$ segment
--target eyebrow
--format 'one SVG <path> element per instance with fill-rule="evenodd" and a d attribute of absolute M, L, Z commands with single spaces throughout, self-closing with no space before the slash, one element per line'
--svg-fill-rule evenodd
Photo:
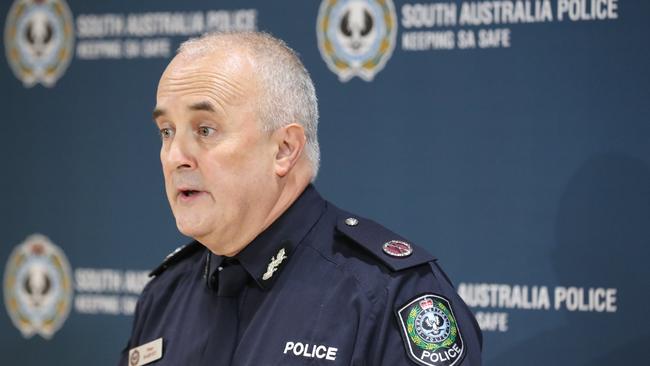
<path fill-rule="evenodd" d="M 213 104 L 207 101 L 202 101 L 197 103 L 196 103 L 189 106 L 189 109 L 195 111 L 199 111 L 216 112 L 216 110 L 213 105 Z"/>
<path fill-rule="evenodd" d="M 152 113 L 152 117 L 155 121 L 158 117 L 165 115 L 166 113 L 164 109 L 159 108 L 155 107 Z"/>
<path fill-rule="evenodd" d="M 204 111 L 216 113 L 216 110 L 211 102 L 205 101 L 201 101 L 203 102 L 198 102 L 191 105 L 187 108 L 193 111 Z M 152 113 L 152 117 L 155 121 L 159 117 L 164 115 L 167 113 L 164 109 L 156 107 Z"/>

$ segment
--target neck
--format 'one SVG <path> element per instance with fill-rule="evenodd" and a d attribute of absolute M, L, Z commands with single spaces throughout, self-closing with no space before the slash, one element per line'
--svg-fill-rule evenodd
<path fill-rule="evenodd" d="M 265 220 L 260 231 L 256 235 L 256 236 L 274 223 L 296 200 L 303 192 L 310 182 L 310 176 L 306 175 L 295 174 L 284 177 L 285 181 L 280 184 L 280 192 L 276 201 Z"/>
<path fill-rule="evenodd" d="M 240 227 L 237 234 L 238 240 L 231 242 L 231 246 L 227 248 L 221 247 L 216 252 L 210 245 L 206 245 L 213 253 L 230 257 L 234 256 L 242 250 L 260 234 L 275 222 L 296 200 L 302 193 L 309 184 L 311 180 L 311 175 L 307 174 L 291 174 L 284 177 L 278 182 L 275 201 L 271 202 L 270 208 L 267 215 L 260 219 L 255 219 L 260 225 L 252 225 L 253 229 L 246 233 Z M 207 237 L 207 241 L 198 240 L 203 243 L 210 242 Z M 250 227 L 249 225 L 243 225 Z"/>

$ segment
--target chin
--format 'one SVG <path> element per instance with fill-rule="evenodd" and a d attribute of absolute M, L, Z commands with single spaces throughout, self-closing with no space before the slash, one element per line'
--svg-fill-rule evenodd
<path fill-rule="evenodd" d="M 184 235 L 199 240 L 197 239 L 204 236 L 209 232 L 203 226 L 195 223 L 185 221 L 181 219 L 177 219 L 176 224 L 179 231 Z"/>

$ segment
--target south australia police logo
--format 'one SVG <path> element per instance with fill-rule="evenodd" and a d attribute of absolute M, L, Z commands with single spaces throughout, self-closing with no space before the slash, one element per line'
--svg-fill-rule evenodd
<path fill-rule="evenodd" d="M 444 297 L 432 294 L 424 294 L 411 301 L 399 309 L 397 313 L 398 319 L 402 329 L 402 335 L 409 357 L 419 365 L 434 366 L 451 366 L 460 364 L 465 352 L 463 340 L 449 301 Z"/>
<path fill-rule="evenodd" d="M 391 56 L 394 48 L 397 30 L 397 20 L 392 0 L 323 0 L 320 7 L 317 23 L 317 32 L 319 49 L 330 70 L 337 74 L 343 83 L 355 76 L 359 77 L 366 81 L 371 81 L 374 77 L 385 65 Z"/>
<path fill-rule="evenodd" d="M 69 314 L 72 295 L 72 289 L 70 267 L 64 253 L 46 237 L 38 234 L 30 236 L 21 244 L 14 249 L 7 263 L 4 278 L 4 293 L 5 305 L 12 321 L 26 339 L 36 334 L 40 334 L 44 339 L 50 339 L 53 335 L 63 324 Z"/>
<path fill-rule="evenodd" d="M 31 87 L 38 83 L 51 88 L 62 75 L 68 66 L 72 56 L 74 40 L 72 15 L 64 0 L 15 0 L 7 16 L 4 37 L 6 55 L 10 66 L 16 77 L 22 81 L 25 87 Z"/>

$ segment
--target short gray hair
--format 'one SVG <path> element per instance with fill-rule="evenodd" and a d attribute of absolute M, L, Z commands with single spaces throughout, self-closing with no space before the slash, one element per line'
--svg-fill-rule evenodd
<path fill-rule="evenodd" d="M 255 72 L 263 90 L 261 103 L 258 112 L 264 130 L 272 131 L 291 123 L 298 123 L 304 127 L 306 138 L 306 155 L 313 169 L 312 181 L 316 178 L 320 163 L 320 152 L 317 134 L 318 121 L 319 117 L 317 99 L 313 82 L 308 72 L 300 60 L 298 54 L 283 41 L 265 32 L 248 32 L 222 32 L 205 34 L 199 37 L 190 39 L 181 44 L 178 50 L 178 54 L 197 56 L 234 47 L 242 47 L 246 50 L 250 51 L 256 63 Z"/>

